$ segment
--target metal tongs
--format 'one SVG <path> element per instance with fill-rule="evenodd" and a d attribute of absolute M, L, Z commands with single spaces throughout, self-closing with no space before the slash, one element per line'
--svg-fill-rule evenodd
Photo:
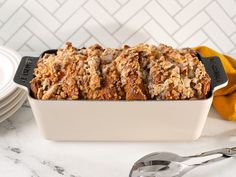
<path fill-rule="evenodd" d="M 236 157 L 236 147 L 232 147 L 234 148 L 225 148 L 214 150 L 191 156 L 180 156 L 176 154 L 168 152 L 157 152 L 149 154 L 143 157 L 136 162 L 135 163 L 132 168 L 130 172 L 129 177 L 180 177 L 182 176 L 193 169 L 200 166 L 206 165 L 226 159 L 233 157 Z M 186 161 L 191 159 L 210 156 L 214 156 L 212 155 L 220 155 L 217 157 L 211 158 L 210 160 L 206 160 L 201 162 L 201 163 L 190 164 L 190 165 L 186 163 Z"/>

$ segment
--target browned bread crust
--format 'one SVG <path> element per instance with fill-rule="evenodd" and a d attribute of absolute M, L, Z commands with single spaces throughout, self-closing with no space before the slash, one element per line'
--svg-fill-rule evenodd
<path fill-rule="evenodd" d="M 46 100 L 51 99 L 69 99 L 76 100 L 80 99 L 91 100 L 147 100 L 151 99 L 164 100 L 202 99 L 206 98 L 210 88 L 210 78 L 205 70 L 204 66 L 198 59 L 195 52 L 191 48 L 177 49 L 161 44 L 157 46 L 145 44 L 140 44 L 132 47 L 126 46 L 122 48 L 114 49 L 109 48 L 105 49 L 97 44 L 78 50 L 73 47 L 71 43 L 67 43 L 63 49 L 59 49 L 57 54 L 47 54 L 40 58 L 34 71 L 34 77 L 30 83 L 33 98 Z"/>

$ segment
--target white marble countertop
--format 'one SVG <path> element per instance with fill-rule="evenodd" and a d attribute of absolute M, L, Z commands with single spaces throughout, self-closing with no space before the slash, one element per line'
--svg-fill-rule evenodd
<path fill-rule="evenodd" d="M 236 146 L 236 122 L 223 121 L 212 108 L 210 111 L 202 136 L 199 140 L 187 142 L 149 142 L 144 143 L 138 142 L 90 142 L 54 142 L 43 139 L 36 126 L 31 109 L 27 106 L 23 106 L 19 111 L 10 118 L 0 124 L 0 176 L 7 177 L 88 177 L 94 176 L 99 177 L 127 177 L 132 164 L 141 157 L 149 153 L 156 151 L 168 151 L 178 153 L 182 155 L 188 155 L 218 148 Z M 207 176 L 210 177 L 235 177 L 236 167 L 236 159 L 229 159 L 206 167 L 198 168 L 185 176 L 187 177 Z"/>
<path fill-rule="evenodd" d="M 3 177 L 94 177 L 127 177 L 134 162 L 141 157 L 149 153 L 157 151 L 168 151 L 178 153 L 182 155 L 189 155 L 218 148 L 236 146 L 236 122 L 232 122 L 226 121 L 219 117 L 217 113 L 211 107 L 203 133 L 200 139 L 191 142 L 147 142 L 143 143 L 139 142 L 67 142 L 54 142 L 43 139 L 38 130 L 35 123 L 32 112 L 29 106 L 25 105 L 10 118 L 0 124 L 0 176 Z M 235 177 L 236 171 L 236 159 L 228 159 L 224 161 L 204 167 L 197 168 L 184 176 L 188 177 L 197 177 L 201 176 L 214 177 Z"/>

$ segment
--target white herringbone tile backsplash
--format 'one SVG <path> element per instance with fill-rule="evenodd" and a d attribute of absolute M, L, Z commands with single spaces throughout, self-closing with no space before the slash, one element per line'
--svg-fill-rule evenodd
<path fill-rule="evenodd" d="M 200 45 L 205 45 L 224 53 L 236 53 L 236 0 L 0 0 L 0 44 L 5 45 L 20 51 L 40 51 L 51 48 L 57 48 L 63 45 L 65 41 L 72 41 L 76 47 L 88 46 L 95 43 L 99 43 L 106 47 L 116 47 L 125 44 L 134 44 L 143 42 L 155 44 L 160 43 L 165 43 L 177 47 L 190 47 Z"/>

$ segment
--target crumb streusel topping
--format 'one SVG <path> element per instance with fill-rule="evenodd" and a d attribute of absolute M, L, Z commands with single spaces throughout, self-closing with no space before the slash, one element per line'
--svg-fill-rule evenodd
<path fill-rule="evenodd" d="M 46 54 L 40 58 L 34 71 L 34 77 L 31 82 L 31 89 L 32 93 L 35 98 L 44 100 L 53 99 L 67 99 L 76 100 L 80 99 L 91 100 L 150 100 L 148 99 L 164 100 L 205 99 L 210 89 L 210 78 L 201 62 L 196 55 L 195 51 L 189 48 L 179 49 L 174 49 L 161 43 L 159 46 L 144 44 L 139 44 L 132 47 L 126 45 L 121 48 L 116 49 L 108 48 L 104 49 L 100 45 L 96 44 L 89 47 L 78 50 L 68 42 L 63 49 L 58 49 L 57 54 Z"/>

